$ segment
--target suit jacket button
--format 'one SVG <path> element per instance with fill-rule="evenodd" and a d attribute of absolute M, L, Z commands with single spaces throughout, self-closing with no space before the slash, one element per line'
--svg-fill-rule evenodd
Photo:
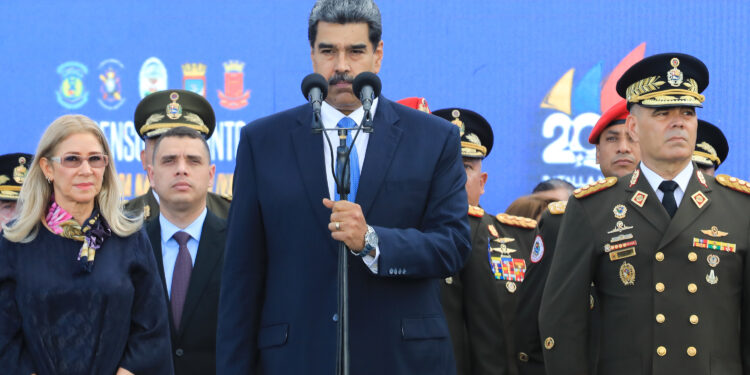
<path fill-rule="evenodd" d="M 175 350 L 175 354 L 177 357 L 181 357 L 185 354 L 184 353 L 183 349 L 179 348 Z"/>
<path fill-rule="evenodd" d="M 697 350 L 695 347 L 691 346 L 687 348 L 687 352 L 688 356 L 693 357 L 697 355 Z"/>
<path fill-rule="evenodd" d="M 665 356 L 667 352 L 667 349 L 663 346 L 659 346 L 656 351 L 657 351 L 657 354 L 661 357 Z"/>
<path fill-rule="evenodd" d="M 528 354 L 524 353 L 525 352 L 520 352 L 518 356 L 519 360 L 522 362 L 527 362 L 529 361 L 529 357 Z"/>
<path fill-rule="evenodd" d="M 697 285 L 693 283 L 689 283 L 691 284 L 688 284 L 688 291 L 692 294 L 696 293 L 698 288 L 697 289 Z"/>

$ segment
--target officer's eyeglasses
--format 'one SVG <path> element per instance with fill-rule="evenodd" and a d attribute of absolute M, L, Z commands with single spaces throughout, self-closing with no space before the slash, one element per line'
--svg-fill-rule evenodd
<path fill-rule="evenodd" d="M 68 168 L 77 168 L 81 166 L 84 160 L 88 161 L 89 166 L 93 168 L 102 168 L 108 166 L 108 159 L 107 155 L 101 154 L 96 154 L 85 157 L 75 154 L 67 154 L 60 157 L 54 157 L 48 158 L 52 161 L 60 163 L 63 167 Z"/>

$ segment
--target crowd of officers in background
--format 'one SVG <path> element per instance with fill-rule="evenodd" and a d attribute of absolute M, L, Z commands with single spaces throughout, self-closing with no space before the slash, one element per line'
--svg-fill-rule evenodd
<path fill-rule="evenodd" d="M 591 373 L 659 373 L 659 369 L 723 367 L 730 373 L 741 367 L 740 336 L 736 321 L 748 313 L 738 306 L 747 295 L 747 272 L 738 256 L 746 257 L 746 240 L 736 228 L 748 220 L 712 212 L 726 207 L 725 200 L 737 207 L 749 207 L 745 198 L 750 187 L 740 180 L 726 176 L 712 177 L 728 156 L 729 145 L 721 130 L 707 121 L 695 119 L 695 107 L 701 107 L 709 73 L 701 61 L 691 56 L 676 53 L 651 56 L 631 67 L 618 82 L 618 92 L 624 98 L 603 114 L 587 139 L 596 149 L 596 158 L 605 179 L 578 189 L 563 180 L 542 181 L 529 195 L 514 200 L 505 213 L 491 214 L 481 208 L 480 199 L 489 176 L 481 165 L 490 155 L 494 140 L 491 124 L 478 113 L 466 108 L 446 108 L 431 112 L 460 128 L 472 246 L 472 251 L 460 273 L 440 280 L 443 306 L 454 348 L 458 374 L 542 374 Z M 161 161 L 152 166 L 155 141 L 165 132 L 176 127 L 188 127 L 208 139 L 216 126 L 213 111 L 205 99 L 188 91 L 168 90 L 147 96 L 136 110 L 135 125 L 146 146 L 140 157 L 150 178 L 158 180 Z M 216 257 L 197 256 L 199 263 L 211 261 L 210 268 L 191 282 L 202 282 L 207 304 L 196 308 L 202 319 L 180 326 L 180 316 L 170 317 L 176 374 L 197 373 L 194 368 L 213 369 L 214 344 L 216 321 L 223 246 Z M 187 202 L 201 206 L 185 208 L 158 193 L 159 183 L 125 205 L 132 212 L 143 213 L 146 219 L 157 220 L 163 203 L 176 220 L 179 212 L 202 212 L 207 205 L 212 242 L 223 243 L 225 222 L 231 198 L 208 193 L 206 198 Z M 0 157 L 0 225 L 13 217 L 15 203 L 33 155 L 9 154 Z M 662 171 L 671 171 L 677 187 L 674 193 L 652 186 L 651 174 L 670 180 Z M 163 268 L 161 230 L 158 223 L 148 227 L 159 265 Z M 689 161 L 679 154 L 664 156 L 676 141 L 691 144 L 693 151 Z M 426 98 L 401 99 L 401 104 L 430 113 Z M 717 354 L 717 338 L 706 337 L 713 331 L 735 348 Z M 184 116 L 170 121 L 170 105 L 179 101 Z M 649 334 L 623 339 L 624 330 L 648 330 Z M 668 236 L 681 238 L 683 233 L 692 240 L 673 245 Z M 568 197 L 575 202 L 576 211 L 566 214 Z M 672 257 L 681 259 L 679 264 L 662 269 Z M 160 269 L 169 300 L 169 281 Z M 194 243 L 192 251 L 202 251 L 204 244 Z M 705 324 L 704 331 L 683 333 Z M 720 327 L 723 318 L 736 323 Z M 617 345 L 616 339 L 633 345 Z M 202 298 L 198 293 L 185 298 Z"/>

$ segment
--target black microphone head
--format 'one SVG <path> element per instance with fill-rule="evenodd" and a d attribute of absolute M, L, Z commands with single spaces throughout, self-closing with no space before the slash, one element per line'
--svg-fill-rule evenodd
<path fill-rule="evenodd" d="M 323 100 L 327 97 L 328 87 L 328 81 L 321 75 L 317 73 L 311 73 L 304 78 L 301 84 L 301 90 L 305 99 L 309 100 L 308 96 L 311 89 L 316 88 L 320 88 L 322 96 L 321 100 Z"/>
<path fill-rule="evenodd" d="M 380 94 L 382 85 L 381 86 L 381 81 L 377 75 L 371 72 L 363 72 L 356 76 L 353 82 L 353 91 L 355 95 L 359 98 L 363 87 L 368 86 L 372 87 L 373 91 L 373 98 L 377 98 Z"/>

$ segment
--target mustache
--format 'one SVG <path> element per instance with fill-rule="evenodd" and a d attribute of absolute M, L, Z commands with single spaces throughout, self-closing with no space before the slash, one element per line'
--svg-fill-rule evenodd
<path fill-rule="evenodd" d="M 343 73 L 335 73 L 329 80 L 329 85 L 334 85 L 341 82 L 352 84 L 355 78 L 351 76 Z"/>

